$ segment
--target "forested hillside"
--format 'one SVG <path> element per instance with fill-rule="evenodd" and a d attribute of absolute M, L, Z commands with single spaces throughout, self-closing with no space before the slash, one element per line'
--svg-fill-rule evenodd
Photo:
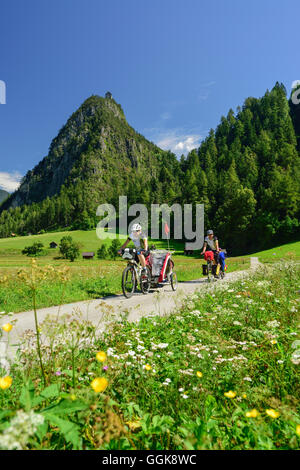
<path fill-rule="evenodd" d="M 96 222 L 95 212 L 98 204 L 105 202 L 117 204 L 119 194 L 128 194 L 128 203 L 143 202 L 148 206 L 152 203 L 205 203 L 206 227 L 213 228 L 219 236 L 221 244 L 235 254 L 255 249 L 266 248 L 272 244 L 296 239 L 299 235 L 300 181 L 300 160 L 295 129 L 299 121 L 299 113 L 287 99 L 285 87 L 278 83 L 261 98 L 247 98 L 243 106 L 223 117 L 218 127 L 211 131 L 200 147 L 178 161 L 173 153 L 163 151 L 136 132 L 128 125 L 121 107 L 115 101 L 95 96 L 88 99 L 71 117 L 51 144 L 48 156 L 23 179 L 20 189 L 1 206 L 0 225 L 0 237 L 8 236 L 12 231 L 20 234 L 65 227 L 82 228 L 93 228 Z"/>
<path fill-rule="evenodd" d="M 299 236 L 300 182 L 300 158 L 297 149 L 297 141 L 284 86 L 278 83 L 260 99 L 252 98 L 246 99 L 243 107 L 238 109 L 236 115 L 231 109 L 226 118 L 222 117 L 221 122 L 214 133 L 213 129 L 197 151 L 193 151 L 181 163 L 185 171 L 183 200 L 204 201 L 206 208 L 206 225 L 216 229 L 221 239 L 233 252 L 238 253 L 257 248 L 264 248 L 275 242 L 285 242 Z"/>
<path fill-rule="evenodd" d="M 5 191 L 0 189 L 0 203 L 4 201 L 4 200 L 8 198 L 9 194 L 9 193 Z"/>

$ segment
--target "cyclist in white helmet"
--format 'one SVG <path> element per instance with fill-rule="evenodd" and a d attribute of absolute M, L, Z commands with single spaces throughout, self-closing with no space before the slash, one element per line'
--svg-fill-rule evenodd
<path fill-rule="evenodd" d="M 122 246 L 118 252 L 121 255 L 126 246 L 132 241 L 134 243 L 141 266 L 145 269 L 146 269 L 146 263 L 145 258 L 143 252 L 148 250 L 148 243 L 147 236 L 142 232 L 142 228 L 140 224 L 134 224 L 131 229 L 131 232 L 128 237 L 126 241 Z M 141 246 L 141 239 L 143 242 L 143 249 Z"/>

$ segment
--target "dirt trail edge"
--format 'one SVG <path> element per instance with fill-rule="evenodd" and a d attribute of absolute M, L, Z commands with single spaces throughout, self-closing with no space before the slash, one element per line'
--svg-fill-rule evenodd
<path fill-rule="evenodd" d="M 254 270 L 260 265 L 257 257 L 250 257 L 251 262 L 250 269 L 226 274 L 225 280 L 209 283 L 206 278 L 198 279 L 191 281 L 178 282 L 177 292 L 173 292 L 169 284 L 157 290 L 151 290 L 149 294 L 145 295 L 138 293 L 134 295 L 129 299 L 125 299 L 123 295 L 119 295 L 68 304 L 60 306 L 44 308 L 38 310 L 38 320 L 40 324 L 47 316 L 51 316 L 54 321 L 61 316 L 68 313 L 70 320 L 80 312 L 83 318 L 88 319 L 102 331 L 106 321 L 119 319 L 122 315 L 126 314 L 128 321 L 137 321 L 142 317 L 152 314 L 165 315 L 180 307 L 184 299 L 191 294 L 201 289 L 211 290 L 220 283 L 228 283 L 249 275 Z M 19 343 L 22 339 L 23 333 L 27 330 L 34 330 L 34 314 L 32 310 L 27 312 L 17 313 L 12 316 L 6 315 L 1 318 L 1 324 L 17 320 L 13 329 L 9 334 L 9 343 L 6 348 L 9 357 L 13 358 Z M 1 341 L 2 345 L 7 339 L 5 333 Z"/>

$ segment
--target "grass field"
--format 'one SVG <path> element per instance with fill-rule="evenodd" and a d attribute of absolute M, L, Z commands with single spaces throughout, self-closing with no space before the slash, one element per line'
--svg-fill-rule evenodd
<path fill-rule="evenodd" d="M 197 293 L 186 299 L 182 308 L 167 316 L 151 316 L 130 324 L 125 318 L 106 326 L 105 331 L 97 333 L 94 326 L 79 317 L 71 322 L 66 318 L 59 321 L 46 321 L 38 326 L 45 336 L 39 360 L 35 332 L 27 333 L 16 363 L 12 365 L 9 375 L 0 369 L 0 449 L 62 449 L 183 450 L 298 450 L 300 442 L 299 389 L 299 370 L 300 354 L 297 327 L 299 323 L 299 263 L 286 262 L 265 266 L 247 278 L 230 284 L 216 283 L 214 292 Z"/>
<path fill-rule="evenodd" d="M 263 251 L 253 254 L 253 256 L 258 256 L 260 261 L 266 263 L 275 262 L 281 259 L 300 260 L 300 242 L 290 243 L 283 245 L 267 250 Z"/>
<path fill-rule="evenodd" d="M 101 297 L 121 293 L 121 276 L 126 263 L 120 259 L 112 260 L 85 260 L 81 258 L 72 263 L 61 258 L 58 249 L 48 249 L 47 255 L 37 258 L 38 265 L 42 267 L 51 266 L 58 272 L 67 265 L 69 269 L 70 282 L 62 283 L 57 279 L 53 279 L 51 283 L 47 282 L 41 283 L 37 296 L 37 304 L 39 308 Z M 47 248 L 52 240 L 58 244 L 61 238 L 66 235 L 71 235 L 74 240 L 80 244 L 81 251 L 92 251 L 96 253 L 102 242 L 108 245 L 112 242 L 108 239 L 103 242 L 97 238 L 95 230 L 89 231 L 56 232 L 26 237 L 20 237 L 5 239 L 0 239 L 0 282 L 0 307 L 0 311 L 11 312 L 18 312 L 32 309 L 32 302 L 29 293 L 29 287 L 20 282 L 18 275 L 20 269 L 30 270 L 32 258 L 22 255 L 21 251 L 27 246 L 37 241 L 41 242 Z M 184 281 L 196 279 L 203 276 L 201 265 L 204 261 L 197 256 L 183 256 L 184 243 L 171 241 L 170 248 L 175 249 L 174 260 L 179 281 Z M 249 257 L 238 257 L 236 258 L 228 258 L 227 263 L 230 271 L 249 268 Z M 150 240 L 149 244 L 154 243 L 157 248 L 167 248 L 167 240 Z"/>
<path fill-rule="evenodd" d="M 37 295 L 37 307 L 41 308 L 84 300 L 99 298 L 104 296 L 121 293 L 121 276 L 126 263 L 120 259 L 112 260 L 85 260 L 81 258 L 72 263 L 61 258 L 58 248 L 50 250 L 49 245 L 52 240 L 58 244 L 63 236 L 71 235 L 74 240 L 79 243 L 81 251 L 92 251 L 97 252 L 102 243 L 108 245 L 112 242 L 109 238 L 103 241 L 98 239 L 95 230 L 88 231 L 56 232 L 24 237 L 0 239 L 0 311 L 11 312 L 20 312 L 32 309 L 32 302 L 29 293 L 29 287 L 25 285 L 19 280 L 18 273 L 20 269 L 30 269 L 32 259 L 20 253 L 25 247 L 37 241 L 43 243 L 48 252 L 37 259 L 38 265 L 42 267 L 51 266 L 58 272 L 65 267 L 69 268 L 69 282 L 63 283 L 54 278 L 52 282 L 41 282 L 40 288 Z M 179 282 L 203 277 L 201 265 L 204 261 L 197 256 L 183 256 L 184 243 L 171 241 L 170 246 L 175 250 L 174 259 Z M 255 254 L 262 262 L 271 263 L 279 259 L 300 259 L 300 242 L 285 245 Z M 228 272 L 250 268 L 249 255 L 243 257 L 227 258 Z M 167 240 L 149 240 L 149 244 L 154 243 L 157 248 L 167 248 Z"/>

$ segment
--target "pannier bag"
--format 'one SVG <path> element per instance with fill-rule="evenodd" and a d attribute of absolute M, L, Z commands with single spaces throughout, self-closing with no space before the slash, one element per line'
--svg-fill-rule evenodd
<path fill-rule="evenodd" d="M 130 260 L 134 259 L 136 252 L 136 250 L 135 249 L 125 248 L 122 258 L 125 259 L 130 259 Z"/>
<path fill-rule="evenodd" d="M 206 251 L 204 254 L 204 258 L 207 262 L 207 260 L 213 261 L 214 259 L 214 255 L 213 251 Z"/>
<path fill-rule="evenodd" d="M 202 267 L 203 275 L 207 275 L 208 273 L 208 268 L 206 264 L 203 264 Z"/>
<path fill-rule="evenodd" d="M 152 274 L 152 276 L 159 276 L 162 270 L 166 256 L 167 256 L 168 252 L 164 250 L 157 250 L 153 252 L 151 252 L 151 254 Z"/>

